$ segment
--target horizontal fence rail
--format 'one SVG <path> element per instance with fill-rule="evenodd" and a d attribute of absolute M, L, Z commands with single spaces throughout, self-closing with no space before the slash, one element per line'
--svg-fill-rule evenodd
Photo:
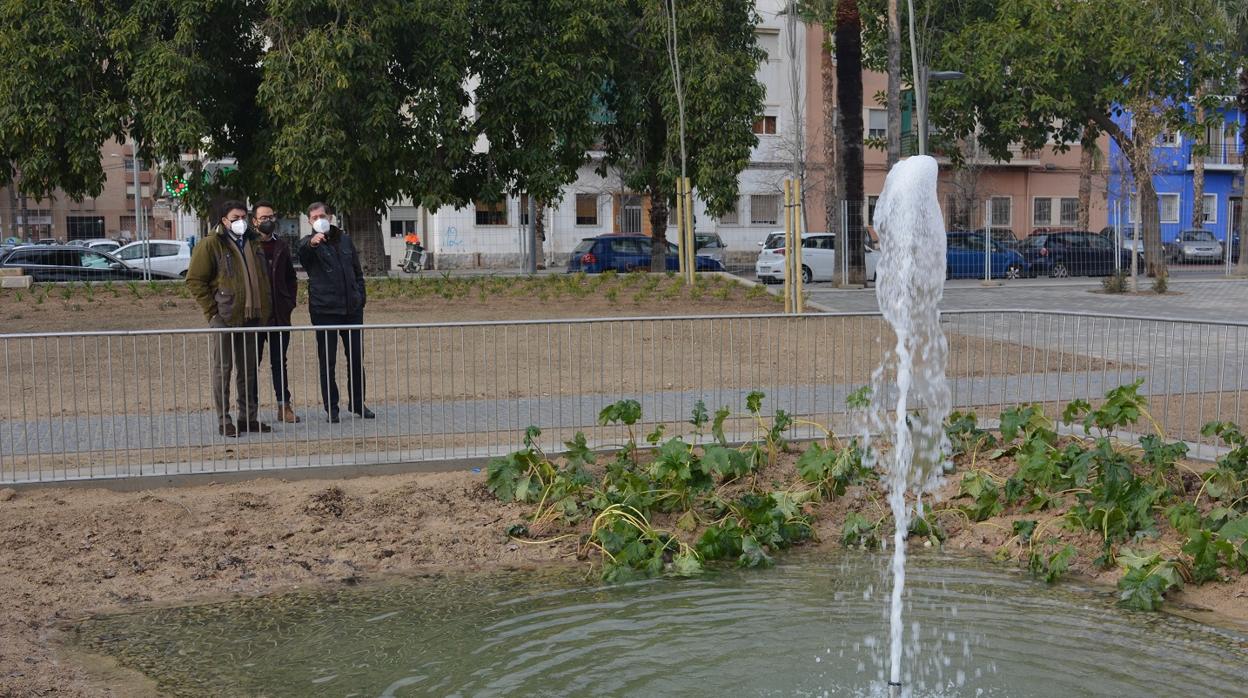
<path fill-rule="evenodd" d="M 0 414 L 0 483 L 11 483 L 477 459 L 504 454 L 522 445 L 527 427 L 540 427 L 542 447 L 554 452 L 581 431 L 592 446 L 619 445 L 629 437 L 624 427 L 597 423 L 601 408 L 626 397 L 640 402 L 643 417 L 633 430 L 639 440 L 662 424 L 670 435 L 690 431 L 689 416 L 700 400 L 710 413 L 723 406 L 732 411 L 724 426 L 729 438 L 750 439 L 758 425 L 745 410 L 750 391 L 764 392 L 763 416 L 783 410 L 798 419 L 795 438 L 822 436 L 822 427 L 848 434 L 854 427 L 845 400 L 870 380 L 893 336 L 878 314 L 813 314 L 798 316 L 722 316 L 275 328 L 289 332 L 287 387 L 300 423 L 277 422 L 277 397 L 268 359 L 275 342 L 265 341 L 253 389 L 242 384 L 272 432 L 222 436 L 214 403 L 212 343 L 218 342 L 244 362 L 258 350 L 258 330 L 191 330 L 0 335 L 0 358 L 4 368 Z M 1142 378 L 1152 417 L 1171 439 L 1185 439 L 1210 454 L 1217 446 L 1199 433 L 1206 421 L 1227 420 L 1242 424 L 1248 325 L 1028 311 L 944 312 L 942 320 L 950 347 L 947 370 L 956 409 L 993 419 L 1011 406 L 1036 402 L 1054 417 L 1073 399 L 1095 400 L 1114 387 Z M 336 376 L 342 421 L 328 422 L 321 396 L 317 333 L 338 336 Z M 348 351 L 356 341 L 364 370 L 365 403 L 376 419 L 351 414 Z M 230 381 L 230 417 L 240 420 L 234 381 Z"/>

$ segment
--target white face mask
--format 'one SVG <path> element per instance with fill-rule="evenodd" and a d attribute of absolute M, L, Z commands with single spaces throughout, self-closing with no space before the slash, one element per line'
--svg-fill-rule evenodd
<path fill-rule="evenodd" d="M 312 227 L 315 232 L 323 234 L 329 232 L 331 226 L 329 220 L 325 218 L 321 218 L 312 223 Z"/>
<path fill-rule="evenodd" d="M 241 219 L 230 222 L 230 229 L 235 235 L 242 236 L 246 231 L 248 226 L 246 220 Z"/>

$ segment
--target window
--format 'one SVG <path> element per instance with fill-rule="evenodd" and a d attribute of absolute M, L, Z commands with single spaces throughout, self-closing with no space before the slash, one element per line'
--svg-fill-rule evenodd
<path fill-rule="evenodd" d="M 180 247 L 176 244 L 170 243 L 151 243 L 152 250 L 152 257 L 166 257 L 177 256 Z"/>
<path fill-rule="evenodd" d="M 777 132 L 777 117 L 773 116 L 763 116 L 754 122 L 753 127 L 753 133 L 759 135 L 775 135 Z"/>
<path fill-rule="evenodd" d="M 78 239 L 84 239 L 99 238 L 104 236 L 104 218 L 93 216 L 67 216 L 66 221 L 67 235 L 69 240 Z"/>
<path fill-rule="evenodd" d="M 1098 235 L 1086 235 L 1085 238 L 1087 245 L 1093 249 L 1105 251 L 1114 249 L 1114 244 L 1111 240 L 1104 236 Z"/>
<path fill-rule="evenodd" d="M 518 200 L 518 209 L 519 225 L 527 227 L 529 224 L 529 198 L 527 194 L 521 194 Z"/>
<path fill-rule="evenodd" d="M 1010 226 L 1012 223 L 1012 199 L 1009 197 L 992 197 L 990 201 L 991 203 L 991 222 L 993 226 Z"/>
<path fill-rule="evenodd" d="M 1160 194 L 1158 198 L 1160 214 L 1160 222 L 1165 223 L 1177 223 L 1179 220 L 1179 194 Z"/>
<path fill-rule="evenodd" d="M 720 224 L 727 225 L 739 225 L 739 200 L 733 202 L 732 207 L 726 212 L 719 217 Z"/>
<path fill-rule="evenodd" d="M 141 185 L 140 189 L 142 198 L 151 198 L 151 189 L 150 185 Z M 132 199 L 134 196 L 134 188 L 133 184 L 128 184 L 126 190 L 127 196 Z"/>
<path fill-rule="evenodd" d="M 779 220 L 779 213 L 781 205 L 779 194 L 757 194 L 751 196 L 751 225 L 776 225 Z"/>
<path fill-rule="evenodd" d="M 873 225 L 875 214 L 879 199 L 879 196 L 868 196 L 867 198 L 866 217 L 866 225 Z"/>
<path fill-rule="evenodd" d="M 403 237 L 407 234 L 417 232 L 417 220 L 391 220 L 390 222 L 390 231 L 391 237 Z"/>
<path fill-rule="evenodd" d="M 882 139 L 887 137 L 887 111 L 883 109 L 868 109 L 866 129 L 866 137 L 872 139 Z"/>
<path fill-rule="evenodd" d="M 134 161 L 133 157 L 124 157 L 124 168 L 126 172 L 133 173 L 134 169 Z M 139 168 L 141 172 L 151 169 L 147 161 L 140 159 L 139 162 Z"/>
<path fill-rule="evenodd" d="M 644 253 L 638 240 L 631 238 L 624 238 L 622 239 L 615 239 L 610 242 L 612 252 L 616 254 L 639 255 Z"/>
<path fill-rule="evenodd" d="M 1066 197 L 1060 198 L 1060 215 L 1059 224 L 1063 226 L 1074 226 L 1078 225 L 1078 216 L 1079 202 L 1078 198 Z"/>
<path fill-rule="evenodd" d="M 576 225 L 598 225 L 598 198 L 596 194 L 576 194 L 575 203 L 575 207 Z"/>
<path fill-rule="evenodd" d="M 146 253 L 146 243 L 140 243 L 131 245 L 119 250 L 116 254 L 121 260 L 134 260 L 144 258 Z"/>
<path fill-rule="evenodd" d="M 1049 198 L 1036 198 L 1033 203 L 1033 226 L 1046 226 L 1050 225 L 1052 218 L 1052 200 Z"/>
<path fill-rule="evenodd" d="M 479 226 L 506 225 L 508 221 L 507 208 L 507 201 L 504 199 L 496 202 L 490 203 L 479 200 L 474 200 L 475 218 L 475 224 Z"/>
<path fill-rule="evenodd" d="M 105 269 L 110 268 L 111 263 L 104 255 L 90 251 L 83 251 L 81 254 L 81 266 L 88 268 Z"/>
<path fill-rule="evenodd" d="M 969 207 L 959 205 L 959 197 L 954 194 L 948 194 L 946 200 L 946 215 L 948 220 L 947 227 L 951 229 L 964 229 L 969 227 Z"/>
<path fill-rule="evenodd" d="M 1205 223 L 1217 223 L 1217 194 L 1203 194 L 1203 201 L 1202 221 Z"/>
<path fill-rule="evenodd" d="M 1158 143 L 1160 147 L 1178 147 L 1179 143 L 1179 137 L 1177 132 L 1167 130 L 1161 133 L 1158 138 Z"/>
<path fill-rule="evenodd" d="M 778 60 L 781 58 L 779 50 L 779 33 L 775 31 L 768 32 L 764 31 L 759 31 L 756 36 L 758 47 L 764 50 L 769 60 Z"/>

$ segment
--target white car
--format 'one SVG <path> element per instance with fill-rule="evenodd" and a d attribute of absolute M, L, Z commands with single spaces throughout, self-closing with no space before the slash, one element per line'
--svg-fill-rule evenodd
<path fill-rule="evenodd" d="M 145 262 L 150 259 L 150 267 L 154 275 L 173 278 L 185 277 L 192 257 L 189 242 L 173 240 L 153 240 L 148 242 L 133 242 L 118 249 L 114 254 L 128 266 L 135 269 L 143 270 L 146 266 Z M 148 252 L 149 245 L 151 249 L 150 256 Z"/>
<path fill-rule="evenodd" d="M 836 270 L 835 245 L 836 234 L 828 233 L 803 233 L 802 238 L 802 278 L 804 283 L 832 280 Z M 783 235 L 777 236 L 770 234 L 756 262 L 756 275 L 761 283 L 777 283 L 784 281 L 785 255 Z M 868 245 L 865 250 L 866 277 L 874 282 L 879 253 Z"/>

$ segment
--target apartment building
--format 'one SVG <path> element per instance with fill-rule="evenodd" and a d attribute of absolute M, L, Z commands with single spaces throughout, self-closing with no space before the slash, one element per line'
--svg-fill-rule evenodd
<path fill-rule="evenodd" d="M 1196 226 L 1211 232 L 1220 240 L 1232 238 L 1242 212 L 1245 185 L 1243 178 L 1244 147 L 1240 135 L 1248 125 L 1248 119 L 1229 97 L 1224 105 L 1207 119 L 1203 153 L 1198 155 L 1195 139 L 1175 131 L 1161 134 L 1153 151 L 1154 174 L 1153 183 L 1158 196 L 1162 241 L 1173 241 L 1181 230 Z M 1111 222 L 1131 228 L 1134 220 L 1134 179 L 1129 166 L 1118 147 L 1112 144 L 1110 151 L 1109 204 Z M 1204 162 L 1204 181 L 1201 201 L 1197 203 L 1195 193 L 1195 166 L 1198 159 Z M 1132 115 L 1125 111 L 1117 120 L 1125 129 L 1131 129 Z M 1200 213 L 1198 225 L 1194 215 L 1198 209 Z"/>
<path fill-rule="evenodd" d="M 736 255 L 756 255 L 758 241 L 782 224 L 782 181 L 788 174 L 796 136 L 792 93 L 795 80 L 799 102 L 806 100 L 807 87 L 806 52 L 807 30 L 800 25 L 794 43 L 787 40 L 783 11 L 787 0 L 758 0 L 758 9 L 762 20 L 757 29 L 758 40 L 767 55 L 757 74 L 766 91 L 764 115 L 754 126 L 760 142 L 752 153 L 749 167 L 739 176 L 740 194 L 735 211 L 717 219 L 709 217 L 700 201 L 695 203 L 694 214 L 696 230 L 718 232 Z M 520 262 L 521 243 L 528 220 L 528 198 L 522 195 L 494 204 L 479 201 L 460 209 L 444 207 L 430 212 L 408 201 L 395 201 L 383 223 L 393 264 L 397 266 L 403 255 L 403 234 L 415 230 L 432 254 L 432 263 L 439 268 L 517 266 Z M 544 209 L 543 218 L 546 239 L 542 251 L 546 265 L 562 265 L 580 239 L 608 233 L 651 233 L 648 196 L 628 191 L 614 174 L 602 177 L 595 173 L 603 153 L 590 152 L 590 161 L 579 170 L 577 180 L 567 187 L 562 200 Z M 668 237 L 675 238 L 675 215 L 669 216 Z"/>
<path fill-rule="evenodd" d="M 22 195 L 14 184 L 0 189 L 0 237 L 35 240 L 49 238 L 64 241 L 95 238 L 136 239 L 138 218 L 135 213 L 135 178 L 132 145 L 109 141 L 101 148 L 100 155 L 106 179 L 101 195 L 76 201 L 59 191 L 42 200 Z M 169 239 L 179 237 L 179 216 L 170 201 L 159 189 L 159 177 L 152 163 L 139 161 L 139 180 L 141 213 L 151 237 Z"/>
<path fill-rule="evenodd" d="M 940 165 L 938 192 L 947 228 L 979 228 L 987 225 L 1008 229 L 1021 239 L 1040 227 L 1075 227 L 1078 222 L 1079 182 L 1082 147 L 1076 143 L 1063 153 L 1054 142 L 1036 152 L 1015 148 L 1009 161 L 998 161 L 969 147 L 964 168 L 954 169 L 949 158 L 935 153 Z M 887 174 L 887 156 L 881 144 L 886 136 L 887 114 L 885 105 L 874 98 L 887 92 L 887 75 L 865 70 L 863 79 L 864 107 L 864 139 L 876 146 L 865 149 L 864 188 L 866 215 L 870 218 Z M 807 83 L 806 120 L 812 124 L 822 123 L 823 85 L 818 73 L 823 34 L 820 26 L 808 27 L 808 64 L 814 73 Z M 1089 213 L 1089 228 L 1096 231 L 1108 224 L 1108 177 L 1103 155 L 1099 172 L 1093 174 Z M 824 224 L 812 216 L 824 213 L 825 188 L 815 185 L 806 191 L 807 220 L 812 229 L 824 229 Z M 824 169 L 824 129 L 811 128 L 809 168 L 819 173 Z M 1109 139 L 1103 136 L 1099 145 L 1100 153 L 1109 153 Z M 933 83 L 931 90 L 941 90 L 940 83 Z M 952 71 L 958 66 L 938 66 Z"/>

